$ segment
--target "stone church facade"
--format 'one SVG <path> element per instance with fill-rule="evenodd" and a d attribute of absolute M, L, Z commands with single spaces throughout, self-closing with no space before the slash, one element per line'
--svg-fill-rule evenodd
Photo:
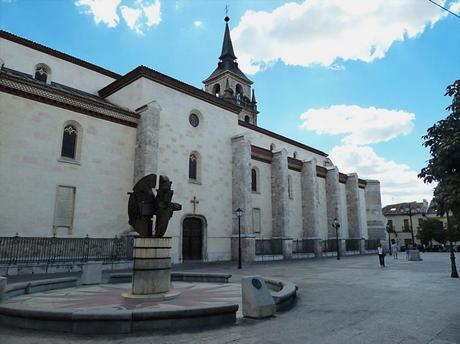
<path fill-rule="evenodd" d="M 174 201 L 182 204 L 182 211 L 176 212 L 170 222 L 167 234 L 173 238 L 173 261 L 194 260 L 230 260 L 236 256 L 238 225 L 235 209 L 244 210 L 240 220 L 243 260 L 251 261 L 264 252 L 288 259 L 301 253 L 321 254 L 336 237 L 332 224 L 335 218 L 340 223 L 339 236 L 341 249 L 345 251 L 353 240 L 359 245 L 354 250 L 365 251 L 365 240 L 384 240 L 385 234 L 378 181 L 360 179 L 357 174 L 341 174 L 326 153 L 257 126 L 257 103 L 251 82 L 238 67 L 226 18 L 224 40 L 217 68 L 204 81 L 204 91 L 143 66 L 121 75 L 4 31 L 0 32 L 0 235 L 79 237 L 111 237 L 128 232 L 127 209 L 128 194 L 137 180 L 148 173 L 167 174 L 173 182 Z"/>

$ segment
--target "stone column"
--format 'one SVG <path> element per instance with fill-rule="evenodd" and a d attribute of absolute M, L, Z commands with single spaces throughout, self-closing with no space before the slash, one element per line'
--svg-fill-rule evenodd
<path fill-rule="evenodd" d="M 156 101 L 153 101 L 141 108 L 139 112 L 140 117 L 137 128 L 135 153 L 134 168 L 134 184 L 143 177 L 152 173 L 157 173 L 158 169 L 159 132 L 160 122 L 160 113 L 162 109 Z"/>
<path fill-rule="evenodd" d="M 303 161 L 301 175 L 301 188 L 302 216 L 303 239 L 315 240 L 314 250 L 316 256 L 321 256 L 322 250 L 320 230 L 319 197 L 319 189 L 316 172 L 317 161 L 314 157 L 311 161 Z"/>
<path fill-rule="evenodd" d="M 232 202 L 233 224 L 232 247 L 232 259 L 238 260 L 238 219 L 235 214 L 235 210 L 239 208 L 243 209 L 243 214 L 240 219 L 241 229 L 241 247 L 243 261 L 255 261 L 255 237 L 252 226 L 252 202 L 251 179 L 251 170 L 252 166 L 251 159 L 251 144 L 249 138 L 244 135 L 237 135 L 231 139 L 232 143 Z"/>
<path fill-rule="evenodd" d="M 380 188 L 380 182 L 377 180 L 366 180 L 367 184 L 365 190 L 366 210 L 367 222 L 367 226 L 368 236 L 369 240 L 386 240 L 386 230 L 385 226 L 384 217 L 382 213 L 381 197 Z"/>
<path fill-rule="evenodd" d="M 348 174 L 346 185 L 347 213 L 348 222 L 349 238 L 352 239 L 360 239 L 360 252 L 363 253 L 365 249 L 363 240 L 361 235 L 363 231 L 359 197 L 359 181 L 357 173 Z"/>
<path fill-rule="evenodd" d="M 327 169 L 326 180 L 326 192 L 327 214 L 328 239 L 336 238 L 335 228 L 332 226 L 334 218 L 340 221 L 340 198 L 339 177 L 339 173 L 338 168 L 334 166 Z M 344 255 L 346 251 L 343 229 L 343 224 L 342 224 L 338 231 L 340 250 L 341 255 Z"/>
<path fill-rule="evenodd" d="M 272 210 L 272 239 L 282 239 L 283 255 L 286 260 L 292 258 L 292 238 L 287 237 L 287 231 L 289 228 L 289 211 L 288 204 L 289 200 L 288 193 L 288 156 L 287 150 L 283 149 L 281 151 L 273 153 L 271 168 L 271 188 Z"/>

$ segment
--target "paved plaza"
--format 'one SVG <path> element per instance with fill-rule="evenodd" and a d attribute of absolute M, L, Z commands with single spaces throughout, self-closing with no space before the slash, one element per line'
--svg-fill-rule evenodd
<path fill-rule="evenodd" d="M 387 268 L 379 268 L 377 256 L 362 256 L 346 257 L 339 261 L 334 258 L 244 264 L 243 270 L 238 271 L 233 263 L 215 263 L 177 266 L 175 270 L 185 270 L 233 273 L 232 282 L 237 282 L 241 276 L 254 274 L 293 281 L 299 288 L 299 296 L 296 304 L 291 310 L 279 313 L 273 318 L 266 320 L 239 319 L 237 324 L 233 326 L 172 333 L 146 333 L 130 335 L 95 336 L 79 336 L 71 334 L 42 332 L 9 328 L 0 328 L 0 344 L 65 343 L 105 344 L 186 343 L 324 343 L 426 343 L 437 344 L 460 343 L 460 279 L 450 279 L 450 262 L 448 253 L 426 253 L 421 262 L 408 262 L 404 258 L 399 260 L 387 259 Z"/>

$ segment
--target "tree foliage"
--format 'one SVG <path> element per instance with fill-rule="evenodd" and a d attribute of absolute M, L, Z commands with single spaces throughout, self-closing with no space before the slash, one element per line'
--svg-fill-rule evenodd
<path fill-rule="evenodd" d="M 448 214 L 451 218 L 449 222 L 453 225 L 447 230 L 459 230 L 458 225 L 460 217 L 460 80 L 457 80 L 451 85 L 447 87 L 446 96 L 452 97 L 452 102 L 446 109 L 451 113 L 444 119 L 439 121 L 427 130 L 427 134 L 423 136 L 424 142 L 424 146 L 429 148 L 431 156 L 426 167 L 422 169 L 418 176 L 423 179 L 425 183 L 438 182 L 434 192 L 434 199 L 438 206 L 437 210 L 439 215 Z"/>
<path fill-rule="evenodd" d="M 418 230 L 417 237 L 422 243 L 427 244 L 434 240 L 440 243 L 444 243 L 446 240 L 446 231 L 444 230 L 442 221 L 436 218 L 427 218 L 421 222 Z"/>

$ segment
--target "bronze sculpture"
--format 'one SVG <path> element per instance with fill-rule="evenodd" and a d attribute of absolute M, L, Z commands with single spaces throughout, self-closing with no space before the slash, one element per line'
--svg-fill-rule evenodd
<path fill-rule="evenodd" d="M 137 182 L 129 198 L 128 207 L 129 223 L 141 237 L 163 237 L 166 231 L 170 219 L 174 211 L 181 210 L 181 205 L 177 203 L 171 202 L 174 193 L 171 189 L 171 182 L 167 176 L 160 176 L 159 181 L 159 187 L 155 196 L 153 189 L 155 188 L 157 176 L 153 173 L 144 177 Z M 155 232 L 152 231 L 152 216 L 156 214 Z"/>

